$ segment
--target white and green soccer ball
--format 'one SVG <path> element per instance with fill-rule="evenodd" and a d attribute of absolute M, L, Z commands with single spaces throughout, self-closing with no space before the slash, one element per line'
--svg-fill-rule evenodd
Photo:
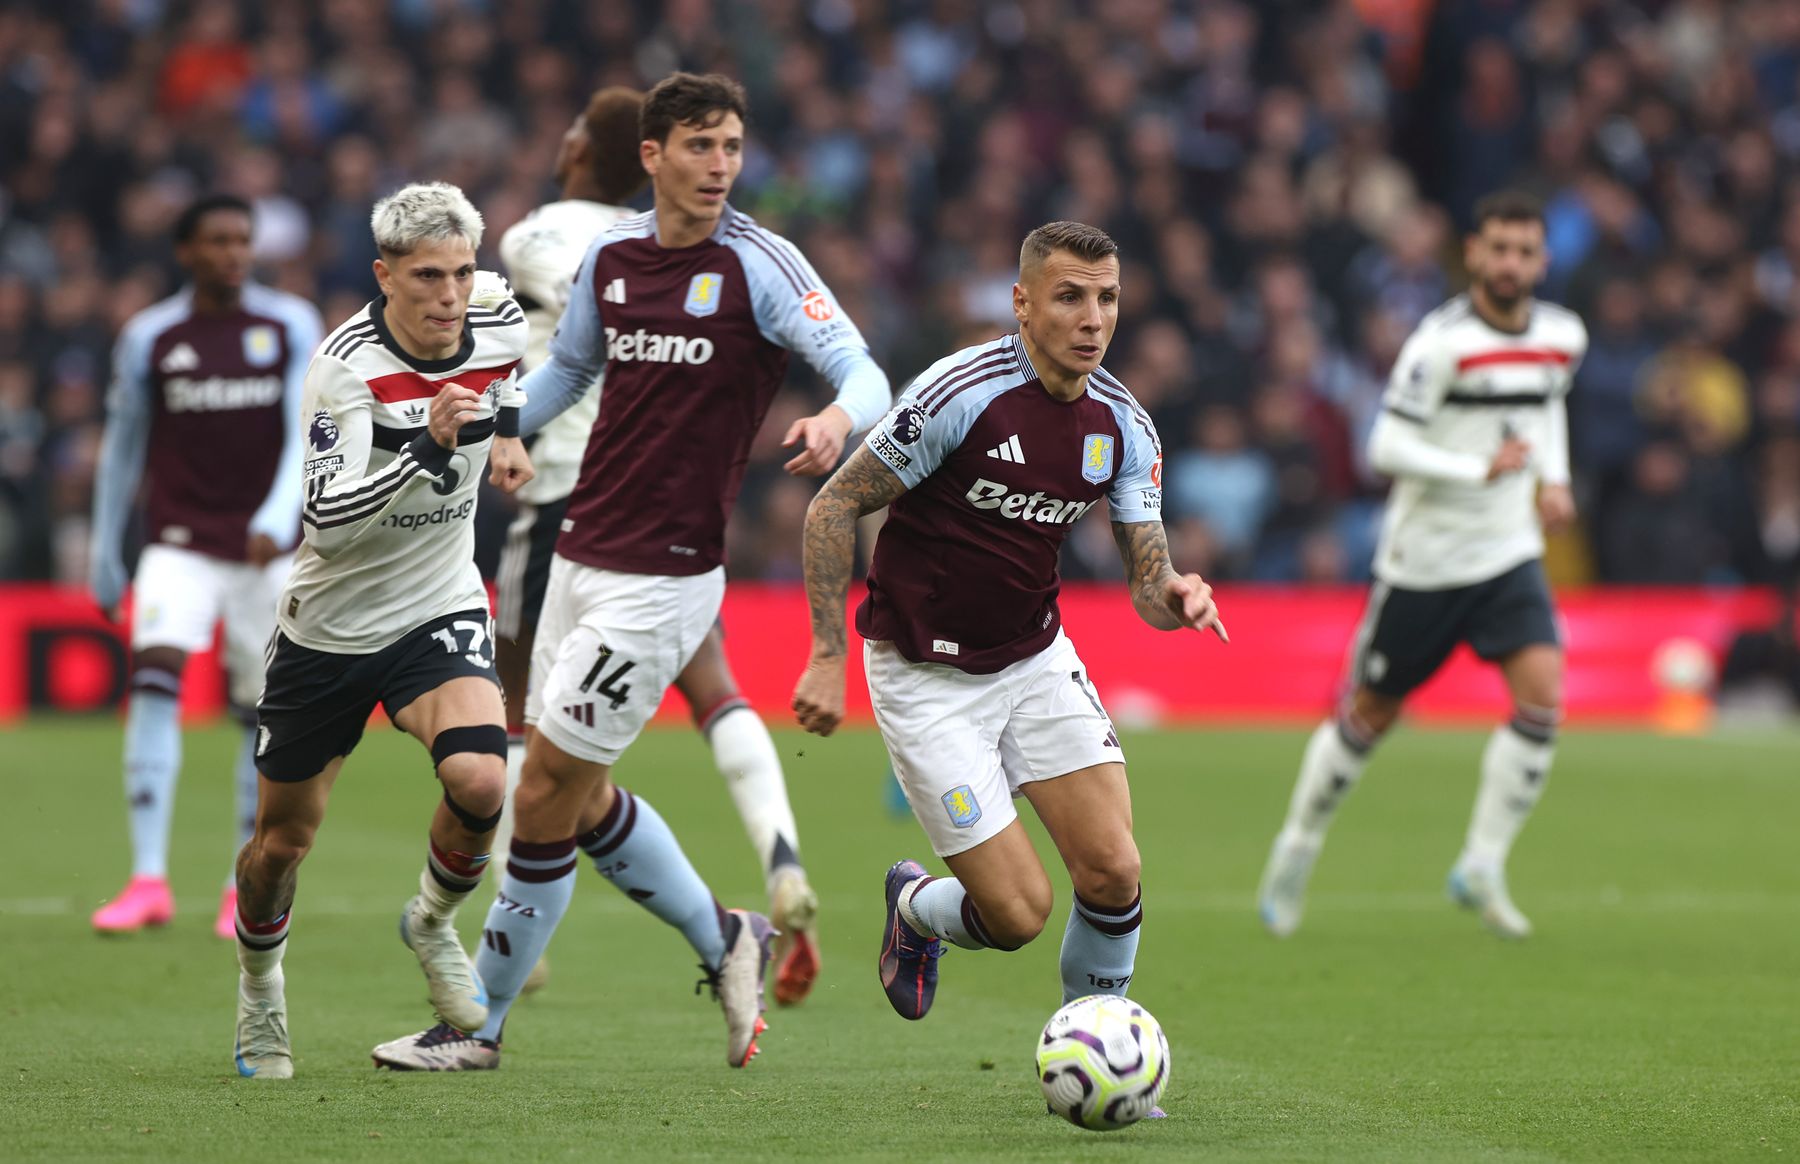
<path fill-rule="evenodd" d="M 1118 1130 L 1143 1118 L 1155 1108 L 1169 1077 L 1170 1053 L 1161 1025 L 1145 1008 L 1123 996 L 1090 995 L 1066 1004 L 1047 1022 L 1036 1048 L 1036 1066 L 1042 1090 L 1051 1110 L 1082 1128 L 1101 1131 Z"/>

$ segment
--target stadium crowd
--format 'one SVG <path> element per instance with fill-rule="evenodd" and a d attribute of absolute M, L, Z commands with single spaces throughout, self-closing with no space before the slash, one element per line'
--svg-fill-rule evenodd
<path fill-rule="evenodd" d="M 1544 197 L 1553 265 L 1545 295 L 1582 313 L 1592 337 L 1570 406 L 1581 528 L 1551 549 L 1558 580 L 1687 583 L 1791 579 L 1800 558 L 1800 7 L 1789 0 L 1507 0 L 1435 5 L 1428 0 L 1010 0 L 673 0 L 592 5 L 571 0 L 317 0 L 275 6 L 220 0 L 25 0 L 0 10 L 0 578 L 82 579 L 112 337 L 126 317 L 175 289 L 168 229 L 188 200 L 217 187 L 253 201 L 261 276 L 318 303 L 330 328 L 373 295 L 367 225 L 373 200 L 410 179 L 445 179 L 464 187 L 488 218 L 487 266 L 504 228 L 546 199 L 557 140 L 594 85 L 647 85 L 677 67 L 737 75 L 752 96 L 751 146 L 734 202 L 800 243 L 900 387 L 943 350 L 1009 329 L 1019 237 L 1040 221 L 1072 217 L 1112 231 L 1126 257 L 1124 313 L 1108 365 L 1154 413 L 1166 446 L 1167 519 L 1177 563 L 1216 578 L 1320 582 L 1366 578 L 1382 489 L 1362 449 L 1397 347 L 1422 315 L 1457 290 L 1461 231 L 1479 194 L 1514 183 Z M 782 475 L 778 436 L 826 395 L 800 362 L 766 422 L 731 533 L 734 577 L 798 578 L 801 522 L 816 482 Z M 1112 576 L 1119 560 L 1104 521 L 1087 521 L 1064 551 L 1068 576 Z"/>

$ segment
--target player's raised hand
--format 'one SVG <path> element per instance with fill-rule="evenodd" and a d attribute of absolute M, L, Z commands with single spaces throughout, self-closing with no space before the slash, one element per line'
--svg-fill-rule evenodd
<path fill-rule="evenodd" d="M 1212 597 L 1213 589 L 1197 574 L 1187 574 L 1167 579 L 1164 592 L 1164 602 L 1182 626 L 1197 630 L 1210 630 L 1223 642 L 1230 642 L 1229 635 L 1220 618 Z"/>
<path fill-rule="evenodd" d="M 1543 484 L 1540 488 L 1537 500 L 1538 511 L 1544 530 L 1551 534 L 1559 533 L 1570 526 L 1575 518 L 1576 511 L 1571 489 L 1566 485 Z"/>
<path fill-rule="evenodd" d="M 833 471 L 841 458 L 846 441 L 853 428 L 853 422 L 847 413 L 835 405 L 829 405 L 817 415 L 797 420 L 791 425 L 783 439 L 782 448 L 800 448 L 800 452 L 784 465 L 786 472 L 798 476 L 822 476 Z"/>
<path fill-rule="evenodd" d="M 1522 470 L 1528 465 L 1531 447 L 1528 443 L 1516 437 L 1508 435 L 1505 439 L 1491 462 L 1486 479 L 1491 482 L 1504 475 Z"/>
<path fill-rule="evenodd" d="M 526 449 L 522 440 L 516 437 L 495 437 L 490 450 L 490 483 L 510 495 L 534 478 L 535 472 Z"/>
<path fill-rule="evenodd" d="M 434 441 L 445 448 L 454 450 L 461 427 L 478 417 L 482 406 L 482 394 L 452 381 L 446 381 L 432 400 L 429 411 L 428 430 Z"/>
<path fill-rule="evenodd" d="M 845 677 L 843 656 L 832 658 L 811 657 L 797 685 L 791 704 L 798 722 L 806 731 L 828 737 L 842 721 L 845 708 Z"/>

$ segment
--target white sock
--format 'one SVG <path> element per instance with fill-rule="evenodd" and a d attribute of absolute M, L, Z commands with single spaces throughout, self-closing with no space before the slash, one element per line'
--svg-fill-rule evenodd
<path fill-rule="evenodd" d="M 253 991 L 268 992 L 281 986 L 281 963 L 286 951 L 291 911 L 286 911 L 269 923 L 249 923 L 240 910 L 236 919 L 238 959 L 244 986 Z"/>
<path fill-rule="evenodd" d="M 1305 750 L 1283 831 L 1285 837 L 1317 845 L 1322 843 L 1335 812 L 1360 777 L 1368 759 L 1369 745 L 1353 745 L 1338 720 L 1329 718 L 1315 730 Z"/>
<path fill-rule="evenodd" d="M 766 877 L 779 865 L 798 863 L 797 829 L 776 748 L 763 721 L 746 702 L 728 705 L 702 726 L 714 753 L 715 764 L 726 783 Z"/>
<path fill-rule="evenodd" d="M 428 845 L 428 859 L 420 877 L 420 895 L 428 917 L 450 925 L 458 908 L 478 886 L 489 862 L 489 853 L 474 854 L 441 849 L 434 841 Z"/>
<path fill-rule="evenodd" d="M 1481 764 L 1482 775 L 1462 858 L 1472 864 L 1496 868 L 1503 867 L 1513 842 L 1541 796 L 1554 755 L 1553 730 L 1520 718 L 1495 730 L 1484 751 Z"/>

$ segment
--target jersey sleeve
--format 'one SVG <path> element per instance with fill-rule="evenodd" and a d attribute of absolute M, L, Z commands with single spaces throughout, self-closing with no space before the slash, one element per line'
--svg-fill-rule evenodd
<path fill-rule="evenodd" d="M 892 390 L 887 377 L 874 360 L 862 334 L 800 251 L 786 240 L 761 230 L 736 249 L 747 275 L 751 299 L 759 331 L 767 340 L 801 355 L 838 393 L 833 402 L 851 418 L 855 432 L 869 429 L 892 405 Z"/>
<path fill-rule="evenodd" d="M 420 433 L 381 469 L 370 471 L 369 464 L 374 428 L 368 388 L 341 360 L 321 354 L 312 361 L 307 373 L 303 409 L 306 432 L 302 532 L 304 540 L 323 558 L 331 559 L 370 531 L 415 482 L 437 480 L 448 466 L 453 451 L 436 444 L 427 431 Z"/>
<path fill-rule="evenodd" d="M 869 433 L 864 442 L 871 452 L 891 469 L 909 489 L 918 487 L 961 444 L 980 409 L 960 405 L 960 399 L 933 415 L 920 405 L 922 396 L 938 384 L 940 372 L 946 372 L 955 365 L 947 359 L 917 378 L 887 415 Z"/>
<path fill-rule="evenodd" d="M 284 438 L 270 490 L 249 523 L 249 531 L 266 535 L 284 548 L 292 547 L 295 539 L 301 503 L 301 457 L 304 444 L 302 414 L 306 371 L 321 340 L 322 322 L 318 313 L 309 303 L 296 299 L 286 307 L 284 314 L 287 334 L 288 359 L 283 371 L 284 384 L 283 397 Z"/>
<path fill-rule="evenodd" d="M 1124 446 L 1119 466 L 1108 495 L 1111 522 L 1119 523 L 1160 522 L 1162 518 L 1162 457 L 1160 445 L 1150 418 L 1135 413 L 1122 419 L 1121 428 Z"/>
<path fill-rule="evenodd" d="M 607 360 L 607 346 L 598 297 L 594 292 L 595 271 L 602 244 L 598 239 L 588 250 L 575 277 L 569 298 L 549 343 L 548 358 L 525 377 L 521 386 L 528 399 L 522 413 L 520 428 L 523 435 L 534 433 L 578 401 L 596 383 Z"/>
<path fill-rule="evenodd" d="M 127 582 L 122 545 L 126 522 L 141 480 L 147 451 L 151 415 L 147 374 L 154 337 L 144 328 L 127 326 L 115 344 L 111 384 L 107 396 L 107 415 L 99 457 L 94 490 L 89 579 L 95 600 L 108 610 L 121 600 Z"/>
<path fill-rule="evenodd" d="M 1435 416 L 1447 393 L 1454 375 L 1449 348 L 1430 333 L 1418 329 L 1404 344 L 1395 363 L 1382 399 L 1383 410 L 1416 424 L 1426 424 Z"/>

